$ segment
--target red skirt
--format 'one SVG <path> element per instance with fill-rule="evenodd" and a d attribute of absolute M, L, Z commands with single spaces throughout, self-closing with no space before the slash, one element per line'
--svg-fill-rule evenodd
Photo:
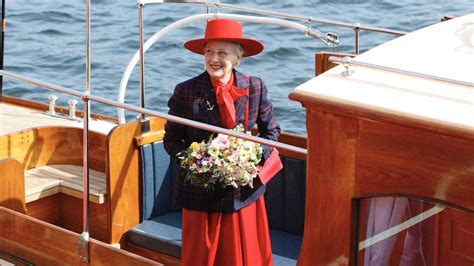
<path fill-rule="evenodd" d="M 265 207 L 264 197 L 262 197 L 255 202 L 236 212 L 232 213 L 205 212 L 183 209 L 182 214 L 182 263 L 184 266 L 191 265 L 206 265 L 210 266 L 229 265 L 263 265 L 261 266 L 273 265 L 272 254 L 267 217 Z"/>

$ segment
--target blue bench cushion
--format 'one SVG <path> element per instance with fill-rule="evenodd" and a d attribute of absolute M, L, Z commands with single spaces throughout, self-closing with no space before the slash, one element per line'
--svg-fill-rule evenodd
<path fill-rule="evenodd" d="M 178 211 L 174 206 L 173 196 L 175 185 L 175 180 L 180 168 L 176 161 L 170 158 L 170 157 L 165 150 L 163 142 L 156 142 L 154 143 L 145 145 L 140 148 L 140 152 L 142 164 L 142 174 L 143 178 L 142 183 L 142 191 L 143 195 L 142 208 L 142 221 L 164 214 L 170 211 Z"/>
<path fill-rule="evenodd" d="M 181 212 L 171 212 L 145 221 L 140 224 L 128 232 L 128 240 L 129 242 L 142 247 L 179 258 L 181 258 Z M 302 236 L 277 230 L 270 230 L 270 234 L 274 261 L 274 265 L 296 265 L 297 259 L 299 255 L 302 240 Z"/>
<path fill-rule="evenodd" d="M 279 266 L 296 265 L 299 256 L 302 240 L 302 236 L 277 230 L 270 229 L 270 233 L 274 263 L 274 264 Z"/>
<path fill-rule="evenodd" d="M 158 252 L 180 258 L 181 256 L 181 241 L 182 237 L 181 232 L 181 212 L 171 212 L 145 221 L 128 231 L 127 237 L 129 242 Z"/>

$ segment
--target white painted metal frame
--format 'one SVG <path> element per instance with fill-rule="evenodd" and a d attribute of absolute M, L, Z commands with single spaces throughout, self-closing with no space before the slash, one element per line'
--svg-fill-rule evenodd
<path fill-rule="evenodd" d="M 321 39 L 325 42 L 331 43 L 331 39 L 320 32 L 305 25 L 303 25 L 293 22 L 280 19 L 242 15 L 219 13 L 212 14 L 202 14 L 190 16 L 177 21 L 167 26 L 156 33 L 143 44 L 142 45 L 143 36 L 142 38 L 143 29 L 140 29 L 140 49 L 137 51 L 129 62 L 122 76 L 118 91 L 118 102 L 124 103 L 125 99 L 125 94 L 127 85 L 132 72 L 136 64 L 140 61 L 140 99 L 141 107 L 144 107 L 144 101 L 143 96 L 145 95 L 144 91 L 144 66 L 143 59 L 141 59 L 140 54 L 144 54 L 151 46 L 165 36 L 179 28 L 198 22 L 204 22 L 210 19 L 221 18 L 225 18 L 247 22 L 266 24 L 269 24 L 284 27 L 298 31 L 310 36 Z M 121 124 L 125 123 L 124 109 L 118 109 L 117 111 L 119 122 Z M 140 21 L 140 26 L 142 23 L 142 15 L 139 15 Z M 140 14 L 142 13 L 143 7 L 139 7 Z"/>

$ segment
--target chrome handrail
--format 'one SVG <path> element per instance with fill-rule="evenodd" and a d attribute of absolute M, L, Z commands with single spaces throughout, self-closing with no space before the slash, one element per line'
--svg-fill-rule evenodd
<path fill-rule="evenodd" d="M 330 56 L 328 60 L 337 64 L 345 65 L 346 69 L 343 73 L 344 76 L 350 76 L 352 72 L 348 67 L 352 65 L 353 66 L 357 66 L 369 68 L 391 72 L 412 76 L 428 79 L 445 82 L 453 84 L 471 87 L 474 87 L 474 83 L 470 82 L 441 77 L 423 73 L 405 70 L 397 68 L 390 67 L 368 63 L 354 60 L 349 57 L 344 57 Z"/>
<path fill-rule="evenodd" d="M 139 0 L 138 3 L 144 4 L 152 4 L 175 3 L 183 3 L 202 4 L 208 6 L 213 6 L 217 8 L 221 8 L 238 11 L 241 11 L 258 14 L 268 15 L 290 19 L 298 20 L 317 23 L 326 24 L 350 28 L 354 28 L 357 23 L 351 23 L 332 20 L 322 19 L 317 19 L 312 17 L 308 17 L 296 15 L 287 14 L 279 12 L 268 11 L 264 10 L 245 7 L 229 4 L 219 2 L 213 3 L 205 1 L 194 1 L 190 0 L 186 1 L 182 1 L 177 0 L 173 1 L 165 0 Z M 384 33 L 396 35 L 404 35 L 408 33 L 408 32 L 384 28 L 358 25 L 359 29 L 362 30 Z"/>
<path fill-rule="evenodd" d="M 126 109 L 132 111 L 162 118 L 166 120 L 184 125 L 193 127 L 209 131 L 216 133 L 220 133 L 232 136 L 277 148 L 285 149 L 305 156 L 307 155 L 307 149 L 302 148 L 295 146 L 286 144 L 271 140 L 242 133 L 237 132 L 232 130 L 210 125 L 205 123 L 200 122 L 176 116 L 161 112 L 151 110 L 127 104 L 123 104 L 116 101 L 109 100 L 105 98 L 96 96 L 88 96 L 89 99 L 98 102 Z"/>
<path fill-rule="evenodd" d="M 63 93 L 79 97 L 84 101 L 89 100 L 129 110 L 134 112 L 146 114 L 151 116 L 155 116 L 166 120 L 188 126 L 190 126 L 204 130 L 236 137 L 262 144 L 277 148 L 285 149 L 305 156 L 307 155 L 307 149 L 302 148 L 295 146 L 250 135 L 219 127 L 172 115 L 165 113 L 118 102 L 101 97 L 79 92 L 59 86 L 33 79 L 28 78 L 11 72 L 0 70 L 0 75 L 11 78 L 41 87 Z"/>
<path fill-rule="evenodd" d="M 366 26 L 362 26 L 358 23 L 350 23 L 332 20 L 321 19 L 317 19 L 312 17 L 308 17 L 293 15 L 277 12 L 267 11 L 256 9 L 240 7 L 235 5 L 229 4 L 224 4 L 219 2 L 214 4 L 210 3 L 208 5 L 234 10 L 242 11 L 260 14 L 270 15 L 275 16 L 304 21 L 325 24 L 343 27 L 352 28 L 356 26 L 361 30 L 365 30 L 370 31 L 390 34 L 397 35 L 404 35 L 408 33 L 408 32 L 394 30 L 390 29 L 374 27 Z"/>
<path fill-rule="evenodd" d="M 352 28 L 355 36 L 354 41 L 355 41 L 354 46 L 355 54 L 359 54 L 359 36 L 360 30 L 390 34 L 401 36 L 407 34 L 408 32 L 384 28 L 367 26 L 363 26 L 359 23 L 350 23 L 332 20 L 322 19 L 317 19 L 312 17 L 308 17 L 288 14 L 245 7 L 229 4 L 222 3 L 218 1 L 214 3 L 209 2 L 205 1 L 183 0 L 138 0 L 138 3 L 143 5 L 148 4 L 178 3 L 185 3 L 200 4 L 205 5 L 208 7 L 213 6 L 217 8 L 220 8 L 238 11 L 242 11 L 250 13 L 266 15 L 285 18 L 289 19 L 305 21 L 309 23 L 318 23 L 331 25 L 349 28 Z"/>
<path fill-rule="evenodd" d="M 306 21 L 310 23 L 318 23 L 350 28 L 354 31 L 354 53 L 359 54 L 359 36 L 360 30 L 363 30 L 391 34 L 400 36 L 408 33 L 409 32 L 400 31 L 389 29 L 374 27 L 367 26 L 363 26 L 359 23 L 350 23 L 331 20 L 320 19 L 316 19 L 312 17 L 308 17 L 293 15 L 286 14 L 278 12 L 267 11 L 256 9 L 242 7 L 230 4 L 225 4 L 218 2 L 216 3 L 206 3 L 206 5 L 214 6 L 217 8 L 224 8 L 232 10 L 243 11 L 253 13 L 275 16 L 291 19 L 297 20 Z M 150 0 L 146 2 L 155 2 L 154 0 Z M 180 2 L 186 2 L 184 1 L 177 1 Z"/>
<path fill-rule="evenodd" d="M 1 70 L 0 69 L 0 74 L 1 76 L 10 78 L 30 84 L 34 85 L 61 93 L 63 93 L 77 97 L 81 98 L 83 94 L 83 92 L 71 89 L 70 89 L 57 85 L 35 79 L 29 78 L 23 76 L 9 71 Z"/>

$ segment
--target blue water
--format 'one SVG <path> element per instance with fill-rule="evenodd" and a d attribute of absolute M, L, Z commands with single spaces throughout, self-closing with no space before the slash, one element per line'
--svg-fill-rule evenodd
<path fill-rule="evenodd" d="M 43 0 L 6 0 L 7 28 L 5 42 L 5 69 L 26 76 L 80 91 L 85 88 L 85 1 Z M 243 24 L 246 36 L 261 40 L 265 46 L 264 52 L 256 57 L 244 59 L 239 70 L 245 73 L 262 77 L 269 89 L 277 117 L 284 131 L 305 135 L 305 112 L 301 105 L 288 99 L 288 94 L 298 85 L 314 76 L 314 54 L 321 50 L 353 53 L 353 33 L 351 29 L 322 25 L 314 23 L 313 27 L 323 32 L 332 31 L 339 35 L 342 44 L 336 48 L 324 46 L 320 41 L 291 30 L 267 25 Z M 347 0 L 328 1 L 324 0 L 287 1 L 277 0 L 256 0 L 252 1 L 222 1 L 226 3 L 304 16 L 342 21 L 370 26 L 382 27 L 405 31 L 412 31 L 437 22 L 445 15 L 459 16 L 474 12 L 474 0 L 446 0 L 442 1 L 388 0 L 383 1 Z M 116 0 L 92 0 L 91 9 L 92 22 L 91 43 L 91 86 L 92 94 L 115 100 L 121 76 L 133 54 L 138 48 L 138 12 L 134 1 Z M 176 84 L 198 74 L 203 71 L 202 58 L 189 52 L 182 47 L 183 41 L 203 36 L 203 24 L 181 29 L 171 34 L 155 45 L 147 52 L 145 60 L 146 107 L 159 111 L 167 112 L 166 103 Z M 148 5 L 144 9 L 145 40 L 170 23 L 187 16 L 204 12 L 204 7 L 200 5 L 178 4 Z M 5 79 L 4 94 L 45 102 L 50 92 L 40 88 Z M 363 51 L 394 38 L 390 35 L 362 32 L 360 46 Z M 138 105 L 139 90 L 137 66 L 129 83 L 126 96 L 126 103 Z M 93 112 L 101 112 L 112 116 L 116 115 L 115 109 L 92 102 Z M 59 95 L 58 105 L 66 106 L 69 95 Z M 127 118 L 133 119 L 137 114 L 127 112 Z"/>

